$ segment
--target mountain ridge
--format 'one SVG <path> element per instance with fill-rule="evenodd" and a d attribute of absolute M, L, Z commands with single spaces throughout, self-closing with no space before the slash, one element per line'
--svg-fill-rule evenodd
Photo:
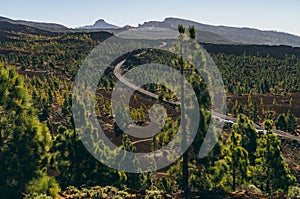
<path fill-rule="evenodd" d="M 253 28 L 245 27 L 239 28 L 241 27 L 230 27 L 222 25 L 220 26 L 216 26 L 204 24 L 197 22 L 189 20 L 176 18 L 172 17 L 168 17 L 163 21 L 153 21 L 145 22 L 138 27 L 160 27 L 176 29 L 178 24 L 182 24 L 186 26 L 194 25 L 197 30 L 204 30 L 215 34 L 235 43 L 242 44 L 247 44 L 270 45 L 286 45 L 296 47 L 300 47 L 300 36 L 288 33 L 273 31 L 269 31 L 261 30 Z"/>
<path fill-rule="evenodd" d="M 55 23 L 41 22 L 28 21 L 22 20 L 14 20 L 6 17 L 0 16 L 0 22 L 6 22 L 17 25 L 21 25 L 28 26 L 42 30 L 47 31 L 65 31 L 69 30 L 69 28 L 60 24 Z"/>
<path fill-rule="evenodd" d="M 177 31 L 178 24 L 182 24 L 186 26 L 194 25 L 197 30 L 198 38 L 200 43 L 225 44 L 268 45 L 283 45 L 295 47 L 300 47 L 300 36 L 283 32 L 261 30 L 247 27 L 232 27 L 221 25 L 217 25 L 219 26 L 205 24 L 190 20 L 171 17 L 164 19 L 164 21 L 147 21 L 142 24 L 140 24 L 136 27 L 128 26 L 121 27 L 108 23 L 103 19 L 99 19 L 92 25 L 88 25 L 74 29 L 55 23 L 37 22 L 21 20 L 15 20 L 0 16 L 0 21 L 1 25 L 0 30 L 4 30 L 8 28 L 12 31 L 15 27 L 17 30 L 21 29 L 24 31 L 33 31 L 38 32 L 39 30 L 44 31 L 55 32 L 76 31 L 74 32 L 83 31 L 107 31 L 118 32 L 130 29 L 136 29 L 148 27 L 168 28 Z"/>

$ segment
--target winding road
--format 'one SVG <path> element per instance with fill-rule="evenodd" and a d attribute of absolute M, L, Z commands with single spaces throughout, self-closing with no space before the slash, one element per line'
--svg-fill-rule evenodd
<path fill-rule="evenodd" d="M 120 82 L 121 82 L 127 86 L 143 94 L 152 98 L 157 99 L 159 98 L 159 96 L 153 93 L 135 85 L 130 82 L 129 80 L 122 76 L 121 72 L 121 68 L 126 61 L 127 60 L 122 60 L 115 66 L 114 70 L 114 74 Z M 292 135 L 289 133 L 275 129 L 273 129 L 273 133 L 281 137 L 287 138 L 299 141 L 300 143 L 300 137 Z M 231 121 L 235 123 L 237 122 L 237 119 L 229 116 L 225 115 L 212 111 L 212 117 L 218 118 L 223 120 L 227 120 Z M 168 104 L 175 105 L 180 105 L 180 102 L 175 102 L 163 100 L 163 102 Z M 258 125 L 259 124 L 254 124 L 255 127 L 257 131 L 259 130 L 263 130 L 262 126 Z M 144 139 L 146 140 L 140 140 L 135 142 L 135 144 L 145 141 L 149 141 L 149 139 Z M 161 46 L 167 45 L 164 43 Z M 139 56 L 139 55 L 140 54 L 136 55 Z"/>

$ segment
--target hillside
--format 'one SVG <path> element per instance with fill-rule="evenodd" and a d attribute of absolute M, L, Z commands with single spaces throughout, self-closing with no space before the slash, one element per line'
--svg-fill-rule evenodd
<path fill-rule="evenodd" d="M 201 39 L 201 36 L 205 36 L 205 34 L 201 34 L 203 30 L 210 35 L 216 35 L 220 38 L 223 38 L 224 40 L 231 41 L 235 43 L 246 44 L 271 45 L 284 45 L 298 47 L 300 46 L 300 37 L 290 34 L 280 32 L 270 31 L 263 31 L 255 29 L 249 28 L 240 28 L 221 26 L 216 26 L 208 25 L 188 20 L 181 19 L 175 18 L 166 18 L 163 22 L 154 21 L 146 22 L 138 27 L 160 27 L 176 29 L 178 24 L 182 24 L 186 26 L 193 25 L 195 26 L 199 33 Z M 216 43 L 223 43 L 221 42 L 213 42 Z"/>
<path fill-rule="evenodd" d="M 42 30 L 49 31 L 64 31 L 68 30 L 68 28 L 62 25 L 53 23 L 34 22 L 30 21 L 17 20 L 13 20 L 8 18 L 2 17 L 0 15 L 0 22 L 7 22 L 11 24 L 18 25 L 28 26 Z M 1 25 L 0 27 L 2 27 Z"/>
<path fill-rule="evenodd" d="M 233 45 L 213 44 L 204 44 L 200 44 L 205 48 L 208 53 L 218 54 L 219 53 L 224 53 L 224 54 L 241 56 L 246 55 L 251 55 L 255 56 L 256 55 L 264 57 L 271 56 L 269 57 L 274 57 L 282 59 L 284 59 L 286 55 L 292 55 L 298 58 L 300 58 L 300 47 L 280 46 L 259 45 Z"/>

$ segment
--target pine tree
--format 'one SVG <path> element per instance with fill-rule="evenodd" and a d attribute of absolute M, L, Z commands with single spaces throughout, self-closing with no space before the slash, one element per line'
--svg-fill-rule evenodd
<path fill-rule="evenodd" d="M 286 130 L 287 128 L 287 123 L 286 119 L 285 114 L 280 114 L 277 119 L 275 125 L 278 130 Z"/>
<path fill-rule="evenodd" d="M 257 123 L 259 121 L 259 117 L 258 114 L 259 116 L 257 105 L 255 101 L 252 103 L 252 104 L 250 112 L 250 119 L 255 123 Z"/>
<path fill-rule="evenodd" d="M 290 131 L 290 133 L 295 131 L 297 128 L 298 124 L 296 119 L 293 113 L 289 110 L 287 113 L 286 117 L 287 125 L 287 129 L 289 133 Z"/>
<path fill-rule="evenodd" d="M 144 174 L 134 173 L 126 173 L 127 178 L 126 183 L 126 185 L 130 188 L 134 190 L 140 190 L 143 186 L 143 184 L 141 182 L 144 176 L 142 175 Z M 132 143 L 128 135 L 129 134 L 123 133 L 122 136 L 123 136 L 122 140 L 122 144 L 121 148 L 126 151 L 123 158 L 127 157 L 126 156 L 126 152 L 135 152 L 136 150 L 136 148 Z M 132 164 L 137 165 L 140 163 L 135 159 L 133 159 L 132 162 L 123 162 L 123 159 L 119 161 L 121 161 L 123 164 L 127 164 L 131 165 Z M 128 157 L 127 160 L 128 161 Z"/>
<path fill-rule="evenodd" d="M 255 153 L 257 146 L 257 135 L 256 130 L 254 126 L 254 124 L 247 116 L 243 115 L 239 115 L 238 117 L 237 124 L 236 123 L 233 127 L 237 133 L 238 132 L 240 134 L 242 139 L 241 142 L 242 147 L 246 149 L 248 153 L 249 158 L 251 165 L 254 165 L 255 163 Z"/>
<path fill-rule="evenodd" d="M 31 99 L 26 90 L 23 79 L 19 77 L 14 69 L 10 68 L 6 69 L 2 66 L 0 66 L 0 112 L 1 116 L 0 137 L 0 189 L 1 190 L 11 191 L 20 195 L 25 189 L 29 182 L 35 178 L 39 177 L 38 173 L 43 170 L 48 162 L 48 154 L 51 143 L 51 136 L 46 126 L 40 123 L 37 116 L 36 111 L 31 105 L 30 101 Z"/>
<path fill-rule="evenodd" d="M 231 186 L 232 190 L 236 190 L 236 189 L 238 185 L 242 185 L 244 183 L 248 176 L 248 168 L 249 164 L 248 153 L 246 149 L 242 147 L 242 136 L 233 129 L 227 142 L 227 146 L 224 150 L 224 158 L 229 168 L 229 172 L 231 177 Z"/>
<path fill-rule="evenodd" d="M 239 104 L 237 99 L 236 99 L 235 103 L 232 109 L 232 113 L 235 118 L 237 115 Z"/>
<path fill-rule="evenodd" d="M 60 126 L 58 129 L 59 134 L 56 136 L 55 140 L 51 149 L 53 156 L 51 159 L 51 166 L 61 174 L 57 178 L 62 187 L 73 186 L 80 186 L 84 184 L 87 186 L 89 186 L 97 184 L 102 186 L 111 185 L 119 186 L 123 181 L 122 179 L 123 173 L 112 169 L 108 167 L 93 157 L 83 144 L 80 138 L 77 134 L 63 126 Z M 109 161 L 112 154 L 108 153 L 107 146 L 102 142 L 104 141 L 98 139 L 96 129 L 92 129 L 88 123 L 85 131 L 90 132 L 85 134 L 91 134 L 92 138 L 90 140 L 94 143 L 89 143 L 94 145 L 94 154 L 102 154 Z M 91 130 L 94 133 L 90 133 Z"/>
<path fill-rule="evenodd" d="M 188 166 L 189 158 L 189 151 L 187 150 L 183 155 L 182 171 L 183 177 L 182 181 L 183 181 L 182 185 L 185 194 L 188 195 L 189 191 L 189 186 L 188 182 L 189 174 Z M 182 128 L 182 141 L 185 142 L 186 140 L 186 126 L 185 116 L 184 91 L 184 87 L 183 78 L 181 80 L 181 102 L 182 110 L 181 114 L 184 116 L 181 122 Z M 182 77 L 184 77 L 184 66 L 183 53 L 182 44 L 185 34 L 185 28 L 182 24 L 178 24 L 178 31 L 179 35 L 178 38 L 181 43 L 180 44 L 180 54 L 181 52 L 180 61 L 180 71 L 182 75 Z M 189 37 L 192 41 L 196 39 L 196 31 L 194 26 L 190 26 L 188 30 L 189 34 Z"/>
<path fill-rule="evenodd" d="M 254 173 L 254 182 L 260 186 L 264 190 L 268 193 L 272 193 L 280 189 L 287 191 L 289 186 L 295 182 L 295 177 L 291 175 L 290 171 L 282 156 L 280 140 L 273 134 L 272 129 L 272 120 L 267 120 L 264 124 L 267 135 L 262 134 L 258 140 L 258 147 L 256 153 L 257 158 L 255 159 L 256 163 Z"/>

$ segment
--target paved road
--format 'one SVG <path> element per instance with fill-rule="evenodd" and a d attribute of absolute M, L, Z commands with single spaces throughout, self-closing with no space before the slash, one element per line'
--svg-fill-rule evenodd
<path fill-rule="evenodd" d="M 123 64 L 124 64 L 126 60 L 122 60 L 122 61 L 118 63 L 115 67 L 114 72 L 114 74 L 120 82 L 121 82 L 134 90 L 139 91 L 141 93 L 156 99 L 158 99 L 158 95 L 155 94 L 145 90 L 131 83 L 131 82 L 121 75 L 121 68 Z"/>
<path fill-rule="evenodd" d="M 162 42 L 162 43 L 159 47 L 161 48 L 167 45 L 167 43 L 166 42 Z"/>
<path fill-rule="evenodd" d="M 138 140 L 131 143 L 134 145 L 138 144 L 138 143 L 151 141 L 154 139 L 152 138 L 148 138 L 146 139 Z"/>
<path fill-rule="evenodd" d="M 272 129 L 273 133 L 281 137 L 287 138 L 299 141 L 300 143 L 300 137 L 298 136 L 292 135 L 289 133 L 275 129 Z M 232 122 L 236 123 L 237 121 L 237 119 L 229 116 L 220 114 L 221 113 L 212 112 L 212 113 L 216 118 L 220 118 L 224 120 L 234 121 Z M 254 123 L 254 128 L 255 126 L 256 130 L 263 130 L 263 127 L 261 125 L 255 124 Z"/>
<path fill-rule="evenodd" d="M 127 79 L 121 75 L 121 68 L 125 62 L 127 60 L 122 60 L 122 61 L 118 63 L 115 67 L 114 71 L 114 75 L 116 76 L 119 81 L 131 88 L 138 91 L 143 94 L 155 99 L 158 99 L 159 97 L 159 96 L 155 94 L 150 92 L 150 91 L 145 90 L 133 84 Z M 174 102 L 170 101 L 162 100 L 164 102 L 173 105 L 180 105 L 180 102 Z"/>
<path fill-rule="evenodd" d="M 119 79 L 119 81 L 131 88 L 138 91 L 143 94 L 153 98 L 157 100 L 159 96 L 155 94 L 141 88 L 133 84 L 128 80 L 121 75 L 121 68 L 125 62 L 127 60 L 122 60 L 122 61 L 118 63 L 115 67 L 114 71 L 114 75 Z M 290 135 L 292 134 L 288 133 L 275 129 L 273 129 L 274 134 L 278 135 L 278 136 L 291 139 L 296 140 L 300 142 L 300 137 L 298 136 Z M 238 119 L 212 111 L 212 113 L 213 117 L 218 118 L 225 120 L 229 120 L 234 122 L 235 124 L 237 120 Z M 180 102 L 176 102 L 168 101 L 163 100 L 163 102 L 173 105 L 180 105 Z M 260 125 L 256 124 L 255 125 L 256 130 L 263 130 L 263 129 Z M 165 45 L 164 43 L 161 45 Z"/>

